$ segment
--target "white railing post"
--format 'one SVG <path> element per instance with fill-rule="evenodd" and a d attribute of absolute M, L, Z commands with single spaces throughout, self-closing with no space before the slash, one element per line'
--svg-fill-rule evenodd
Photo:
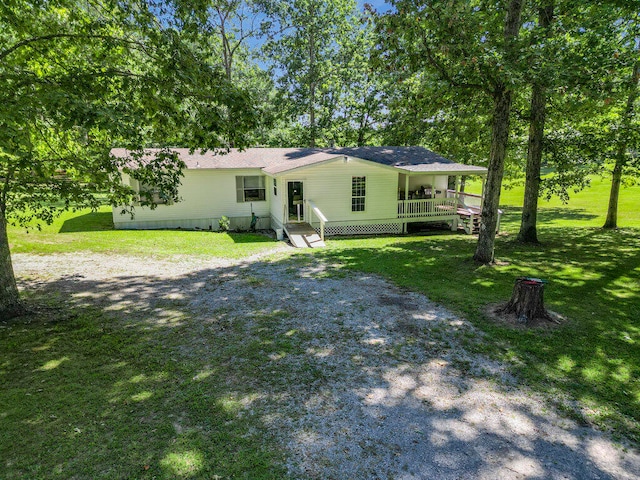
<path fill-rule="evenodd" d="M 320 236 L 322 241 L 324 241 L 325 235 L 324 237 L 325 223 L 328 221 L 324 215 L 319 209 L 313 202 L 309 201 L 308 206 L 309 211 L 314 213 L 318 219 L 320 224 Z M 309 219 L 311 219 L 311 213 L 309 213 Z"/>

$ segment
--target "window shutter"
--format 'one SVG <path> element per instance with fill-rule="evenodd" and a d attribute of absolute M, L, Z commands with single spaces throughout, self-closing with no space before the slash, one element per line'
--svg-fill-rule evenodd
<path fill-rule="evenodd" d="M 244 192 L 243 177 L 241 176 L 236 176 L 236 184 L 237 202 L 240 203 L 244 202 Z"/>

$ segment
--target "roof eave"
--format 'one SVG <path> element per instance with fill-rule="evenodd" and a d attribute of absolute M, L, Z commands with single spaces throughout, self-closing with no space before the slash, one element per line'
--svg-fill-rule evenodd
<path fill-rule="evenodd" d="M 335 161 L 339 158 L 345 155 L 337 155 L 334 157 L 330 158 L 316 161 L 305 165 L 301 165 L 293 167 L 278 168 L 281 167 L 277 165 L 272 168 L 268 167 L 261 168 L 263 172 L 268 175 L 273 176 L 295 172 L 307 168 L 316 166 Z"/>
<path fill-rule="evenodd" d="M 403 173 L 417 175 L 431 174 L 448 175 L 474 175 L 485 176 L 488 174 L 488 170 L 484 168 L 478 169 L 471 169 L 467 170 L 459 169 L 446 170 L 448 169 L 430 170 L 414 170 L 406 168 L 400 167 L 395 167 L 398 169 L 403 171 Z"/>

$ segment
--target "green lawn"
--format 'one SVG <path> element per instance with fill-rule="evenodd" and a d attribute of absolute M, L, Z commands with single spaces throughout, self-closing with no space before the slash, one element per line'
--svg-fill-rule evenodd
<path fill-rule="evenodd" d="M 43 314 L 29 317 L 32 323 L 0 328 L 2 355 L 0 363 L 0 451 L 2 479 L 137 479 L 242 478 L 279 480 L 287 477 L 281 463 L 281 454 L 271 441 L 272 434 L 262 421 L 246 408 L 265 390 L 258 373 L 265 365 L 263 351 L 244 343 L 247 333 L 202 325 L 202 320 L 185 316 L 173 319 L 173 324 L 162 328 L 152 313 L 143 308 L 141 299 L 137 308 L 121 319 L 98 307 L 70 308 L 59 299 L 51 306 L 65 309 L 59 313 L 47 312 L 48 320 L 43 322 Z"/>
<path fill-rule="evenodd" d="M 82 307 L 70 305 L 57 291 L 30 291 L 27 297 L 47 306 L 28 323 L 0 326 L 0 381 L 0 455 L 3 459 L 3 478 L 216 478 L 284 478 L 280 455 L 262 421 L 246 413 L 243 406 L 274 388 L 272 375 L 263 369 L 264 343 L 277 351 L 298 346 L 273 342 L 271 332 L 278 318 L 267 318 L 256 326 L 260 349 L 231 323 L 203 336 L 200 320 L 182 313 L 177 299 L 175 327 L 160 329 L 135 319 L 136 310 L 116 321 L 104 305 L 92 304 L 90 294 Z M 595 180 L 592 188 L 574 196 L 567 207 L 558 202 L 541 202 L 539 234 L 542 246 L 524 246 L 513 241 L 519 224 L 520 189 L 505 191 L 503 230 L 496 243 L 497 266 L 477 266 L 472 260 L 476 237 L 446 232 L 409 236 L 331 239 L 326 249 L 302 253 L 300 260 L 328 259 L 341 268 L 381 274 L 400 286 L 419 291 L 466 317 L 487 334 L 481 342 L 468 338 L 468 347 L 506 361 L 524 384 L 542 393 L 573 417 L 595 424 L 640 446 L 640 213 L 640 187 L 622 190 L 619 231 L 601 231 L 608 192 L 606 182 Z M 103 252 L 168 258 L 179 254 L 239 258 L 274 247 L 274 240 L 261 235 L 181 231 L 113 231 L 108 210 L 69 214 L 39 232 L 12 227 L 9 233 L 12 252 L 45 255 L 57 252 Z M 498 324 L 485 317 L 485 306 L 508 300 L 516 276 L 536 276 L 548 280 L 545 295 L 547 307 L 567 318 L 561 327 L 531 331 Z M 294 375 L 310 375 L 314 372 L 289 372 Z M 215 312 L 224 321 L 225 312 Z M 140 315 L 150 314 L 141 306 Z"/>
<path fill-rule="evenodd" d="M 610 188 L 610 180 L 599 177 L 591 177 L 591 187 L 577 193 L 571 192 L 569 204 L 565 206 L 557 197 L 550 200 L 540 199 L 539 203 L 540 213 L 540 226 L 545 227 L 554 226 L 563 227 L 601 227 L 604 223 L 606 215 Z M 618 225 L 625 228 L 629 227 L 640 228 L 640 185 L 621 189 L 618 210 Z M 523 187 L 516 187 L 508 189 L 504 189 L 501 195 L 501 203 L 507 211 L 514 213 L 520 212 L 523 201 L 524 193 Z M 515 230 L 508 226 L 507 230 L 517 232 L 520 219 L 516 216 L 508 216 L 507 221 L 518 222 Z M 472 186 L 472 190 L 477 190 L 478 186 Z"/>
<path fill-rule="evenodd" d="M 268 236 L 251 233 L 222 233 L 205 231 L 157 230 L 113 230 L 111 208 L 105 207 L 96 212 L 85 211 L 65 213 L 50 225 L 42 225 L 39 232 L 35 227 L 28 230 L 17 226 L 9 227 L 8 235 L 12 253 L 27 253 L 44 254 L 88 251 L 104 253 L 121 253 L 145 256 L 166 257 L 183 254 L 230 258 L 241 258 L 274 247 L 275 241 Z"/>

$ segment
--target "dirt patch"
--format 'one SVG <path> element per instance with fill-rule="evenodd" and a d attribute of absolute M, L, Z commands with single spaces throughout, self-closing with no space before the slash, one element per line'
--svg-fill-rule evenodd
<path fill-rule="evenodd" d="M 378 298 L 379 303 L 383 306 L 397 306 L 403 309 L 408 310 L 415 310 L 417 307 L 417 305 L 409 300 L 409 298 L 405 295 L 395 295 L 381 294 Z"/>
<path fill-rule="evenodd" d="M 547 310 L 550 316 L 558 322 L 557 323 L 541 318 L 535 318 L 526 324 L 522 323 L 515 314 L 500 313 L 498 310 L 506 304 L 501 303 L 497 304 L 488 304 L 483 310 L 485 317 L 495 323 L 519 330 L 537 329 L 542 330 L 552 330 L 560 328 L 567 323 L 567 319 L 561 315 L 555 312 Z"/>

